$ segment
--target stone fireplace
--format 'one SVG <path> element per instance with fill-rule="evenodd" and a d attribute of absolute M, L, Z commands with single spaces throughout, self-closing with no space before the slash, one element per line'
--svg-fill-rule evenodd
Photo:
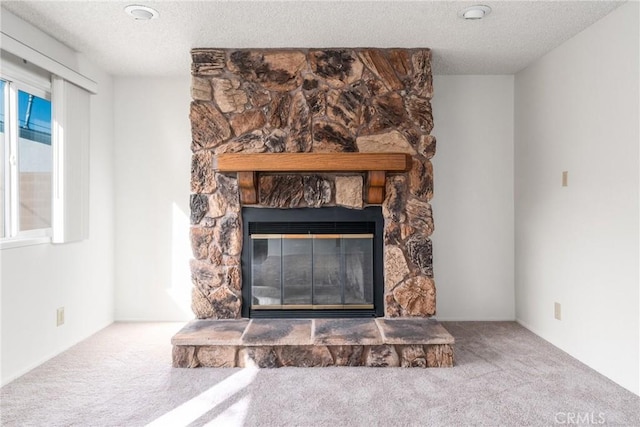
<path fill-rule="evenodd" d="M 279 51 L 194 49 L 191 117 L 193 159 L 191 208 L 193 259 L 193 310 L 198 318 L 241 318 L 243 280 L 240 273 L 242 241 L 240 192 L 235 174 L 218 173 L 214 169 L 214 156 L 225 153 L 371 153 L 394 152 L 410 154 L 412 163 L 409 172 L 388 174 L 386 178 L 386 196 L 381 204 L 384 217 L 384 312 L 386 317 L 411 316 L 430 316 L 435 314 L 435 287 L 433 279 L 431 234 L 434 227 L 429 201 L 433 194 L 433 174 L 430 159 L 435 154 L 435 138 L 430 135 L 433 124 L 430 101 L 433 92 L 429 50 L 373 49 L 291 50 Z M 257 184 L 257 207 L 287 208 L 343 206 L 352 209 L 361 209 L 366 205 L 363 195 L 364 175 L 355 173 L 292 174 L 262 173 Z"/>
<path fill-rule="evenodd" d="M 430 201 L 433 195 L 433 168 L 430 159 L 435 155 L 435 138 L 430 135 L 433 125 L 430 100 L 433 92 L 429 49 L 342 49 L 231 50 L 221 49 L 192 49 L 191 121 L 192 125 L 191 211 L 192 275 L 192 309 L 198 319 L 245 319 L 261 304 L 279 306 L 288 304 L 279 291 L 247 276 L 248 248 L 275 253 L 264 273 L 283 281 L 282 272 L 274 273 L 277 263 L 284 263 L 283 239 L 292 233 L 275 233 L 270 244 L 266 232 L 252 240 L 243 226 L 243 209 L 283 212 L 305 209 L 320 212 L 338 209 L 357 211 L 376 209 L 381 212 L 380 249 L 375 265 L 380 271 L 379 303 L 369 316 L 383 316 L 387 322 L 375 322 L 374 330 L 389 326 L 394 318 L 423 320 L 436 314 L 436 294 L 433 276 L 431 235 L 434 228 Z M 414 342 L 417 328 L 403 324 L 415 333 L 411 344 L 437 345 L 440 359 L 434 366 L 450 366 L 452 338 L 442 339 L 446 331 L 438 328 L 439 340 Z M 329 276 L 346 275 L 345 268 L 354 267 L 347 255 L 337 261 L 321 258 L 326 274 L 314 282 L 328 289 Z M 192 365 L 197 347 L 187 351 L 187 341 L 175 338 L 174 365 Z M 345 249 L 345 237 L 356 233 L 334 233 L 332 245 Z M 333 302 L 325 305 L 345 305 L 345 288 L 343 283 L 341 299 L 318 297 L 317 301 Z M 320 232 L 312 237 L 320 252 L 330 245 Z M 293 306 L 284 317 L 315 317 L 303 309 L 298 316 Z M 287 319 L 277 324 L 289 330 L 295 329 L 298 321 Z M 293 246 L 301 254 L 311 246 L 310 240 Z M 253 286 L 260 296 L 243 304 L 243 298 L 253 298 L 247 288 Z M 360 306 L 370 305 L 362 289 Z M 370 244 L 363 240 L 358 248 L 361 253 Z M 286 262 L 306 257 L 290 254 Z M 386 331 L 392 334 L 404 328 L 395 327 Z M 367 268 L 358 268 L 357 274 L 367 274 Z M 401 340 L 393 344 L 409 343 Z"/>

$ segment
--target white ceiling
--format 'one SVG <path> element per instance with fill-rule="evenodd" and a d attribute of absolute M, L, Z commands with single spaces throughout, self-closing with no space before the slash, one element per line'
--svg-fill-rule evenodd
<path fill-rule="evenodd" d="M 390 1 L 362 2 L 350 0 L 337 2 L 317 1 L 148 1 L 144 0 L 120 1 L 3 1 L 2 6 L 88 57 L 113 75 L 184 75 L 190 71 L 189 50 L 194 47 L 251 48 L 300 47 L 431 47 L 434 54 L 433 66 L 435 74 L 513 74 L 607 14 L 622 3 L 609 1 L 422 1 L 418 2 Z M 131 3 L 148 5 L 159 11 L 161 18 L 146 22 L 135 21 L 124 13 L 123 8 Z M 477 3 L 490 5 L 494 11 L 482 21 L 465 21 L 457 16 L 458 10 Z"/>

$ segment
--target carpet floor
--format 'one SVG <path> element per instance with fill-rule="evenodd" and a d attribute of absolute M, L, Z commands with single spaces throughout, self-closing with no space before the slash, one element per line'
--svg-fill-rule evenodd
<path fill-rule="evenodd" d="M 183 325 L 175 323 L 115 323 L 0 389 L 1 424 L 8 426 L 255 426 L 358 426 L 573 425 L 580 424 L 640 426 L 640 397 L 624 389 L 513 322 L 446 322 L 445 326 L 456 339 L 454 368 L 285 368 L 266 370 L 248 369 L 172 369 L 170 338 Z"/>

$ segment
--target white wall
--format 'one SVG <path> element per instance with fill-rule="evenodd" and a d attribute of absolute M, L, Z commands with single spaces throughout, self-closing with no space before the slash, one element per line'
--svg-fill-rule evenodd
<path fill-rule="evenodd" d="M 638 2 L 629 2 L 517 74 L 515 81 L 516 249 L 516 288 L 518 320 L 529 329 L 635 393 L 639 393 L 639 166 L 639 35 Z M 554 320 L 554 301 L 562 304 L 562 321 Z M 561 171 L 569 171 L 568 187 L 561 187 Z"/>
<path fill-rule="evenodd" d="M 73 61 L 67 65 L 91 77 L 99 83 L 99 94 L 91 97 L 90 182 L 90 238 L 80 243 L 57 245 L 45 244 L 1 250 L 1 383 L 6 383 L 113 322 L 114 300 L 114 267 L 113 116 L 112 79 L 79 56 L 73 56 Z M 55 58 L 70 58 L 65 47 L 27 24 L 19 23 L 14 34 L 33 47 Z M 56 328 L 56 309 L 65 306 L 65 325 Z M 8 13 L 3 10 L 3 23 Z"/>
<path fill-rule="evenodd" d="M 435 76 L 433 104 L 434 126 L 433 133 L 438 140 L 434 160 L 434 197 L 433 202 L 435 230 L 433 237 L 434 250 L 434 271 L 437 293 L 437 319 L 442 320 L 511 320 L 515 319 L 513 233 L 514 221 L 513 200 L 513 76 Z"/>
<path fill-rule="evenodd" d="M 195 317 L 190 309 L 191 287 L 189 260 L 192 256 L 189 237 L 191 136 L 189 117 L 190 89 L 190 76 L 171 78 L 115 78 L 116 189 L 116 320 L 187 320 Z"/>

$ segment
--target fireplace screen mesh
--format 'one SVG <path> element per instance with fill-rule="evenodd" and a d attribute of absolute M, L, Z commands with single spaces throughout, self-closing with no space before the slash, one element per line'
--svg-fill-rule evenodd
<path fill-rule="evenodd" d="M 252 310 L 269 309 L 285 309 L 290 310 L 303 309 L 370 309 L 374 308 L 373 283 L 373 254 L 374 234 L 251 234 L 251 279 L 252 299 L 251 306 Z"/>

